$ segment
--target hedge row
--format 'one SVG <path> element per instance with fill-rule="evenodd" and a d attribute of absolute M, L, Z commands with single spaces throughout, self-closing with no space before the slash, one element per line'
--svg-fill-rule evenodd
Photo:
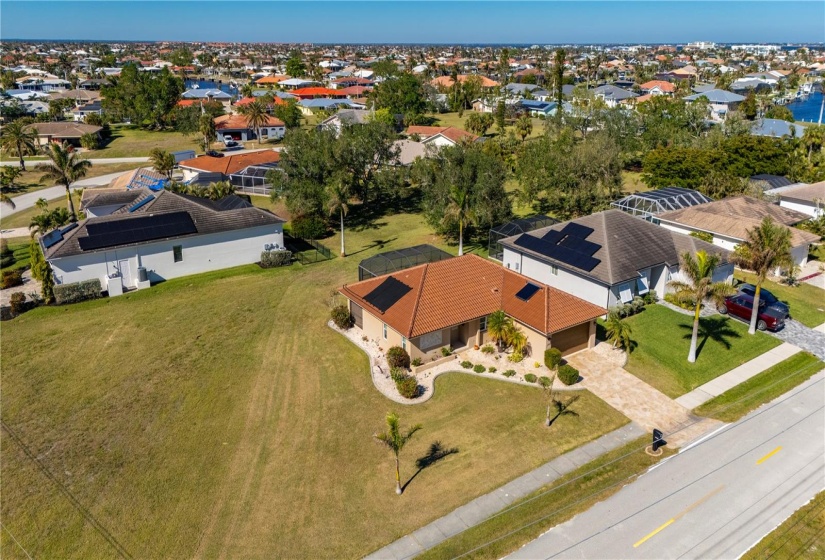
<path fill-rule="evenodd" d="M 292 257 L 292 253 L 287 250 L 277 250 L 273 251 L 265 251 L 261 253 L 261 257 L 260 266 L 263 268 L 269 268 L 283 266 L 290 264 Z"/>
<path fill-rule="evenodd" d="M 75 303 L 87 300 L 100 298 L 102 290 L 101 284 L 99 279 L 94 279 L 68 284 L 54 285 L 54 296 L 57 304 Z"/>

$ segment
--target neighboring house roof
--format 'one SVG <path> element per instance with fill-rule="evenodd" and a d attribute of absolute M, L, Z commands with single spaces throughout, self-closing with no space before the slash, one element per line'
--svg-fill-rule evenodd
<path fill-rule="evenodd" d="M 322 87 L 305 87 L 293 90 L 289 93 L 299 97 L 334 97 L 344 95 L 341 90 Z"/>
<path fill-rule="evenodd" d="M 663 92 L 670 93 L 675 92 L 675 85 L 669 82 L 662 80 L 654 80 L 643 83 L 639 86 L 642 91 L 650 91 L 654 89 L 658 89 Z"/>
<path fill-rule="evenodd" d="M 769 202 L 746 196 L 738 196 L 660 214 L 658 218 L 663 222 L 685 225 L 691 228 L 721 235 L 738 240 L 746 239 L 748 230 L 758 226 L 765 217 L 771 217 L 775 222 L 789 227 L 792 233 L 792 246 L 819 241 L 819 236 L 791 227 L 795 224 L 808 220 L 810 216 Z"/>
<path fill-rule="evenodd" d="M 244 115 L 240 114 L 226 114 L 213 119 L 216 130 L 244 130 L 251 129 Z M 268 115 L 266 123 L 261 126 L 265 127 L 284 127 L 285 123 L 276 117 Z"/>
<path fill-rule="evenodd" d="M 789 200 L 820 204 L 825 204 L 825 181 L 811 184 L 803 184 L 791 186 L 781 190 L 777 193 L 782 200 Z"/>
<path fill-rule="evenodd" d="M 101 92 L 89 90 L 78 89 L 76 90 L 70 90 L 50 93 L 48 96 L 51 100 L 64 99 L 72 99 L 78 101 L 94 101 L 101 98 Z M 103 81 L 108 83 L 108 80 Z"/>
<path fill-rule="evenodd" d="M 250 97 L 245 97 L 239 100 L 234 103 L 235 106 L 244 106 L 259 100 L 259 96 L 254 96 Z M 274 95 L 273 99 L 272 104 L 277 105 L 285 105 L 286 101 L 282 98 Z"/>
<path fill-rule="evenodd" d="M 357 85 L 355 86 L 351 86 L 334 90 L 340 95 L 353 96 L 361 96 L 373 90 L 371 87 Z"/>
<path fill-rule="evenodd" d="M 281 80 L 279 83 L 280 85 L 290 87 L 300 87 L 307 86 L 313 84 L 320 84 L 320 82 L 313 80 L 302 79 L 296 78 L 288 78 L 290 79 Z"/>
<path fill-rule="evenodd" d="M 402 165 L 410 165 L 418 158 L 426 157 L 426 145 L 420 142 L 415 142 L 408 139 L 403 139 L 394 141 L 394 145 L 399 148 L 399 163 Z"/>
<path fill-rule="evenodd" d="M 159 181 L 164 181 L 168 178 L 163 174 L 158 172 L 151 168 L 145 167 L 126 172 L 112 180 L 109 184 L 109 188 L 120 189 L 140 189 L 151 186 L 157 185 Z M 84 196 L 86 191 L 84 189 Z"/>
<path fill-rule="evenodd" d="M 183 168 L 187 168 L 203 172 L 221 173 L 224 175 L 229 175 L 240 171 L 251 165 L 260 165 L 270 163 L 277 163 L 280 159 L 280 154 L 273 150 L 262 150 L 260 151 L 215 158 L 211 156 L 204 155 L 191 159 L 181 161 L 178 165 Z"/>
<path fill-rule="evenodd" d="M 418 135 L 422 138 L 422 142 L 426 142 L 436 136 L 440 135 L 456 143 L 466 140 L 472 142 L 478 139 L 478 136 L 467 131 L 453 127 L 417 126 L 409 126 L 405 132 L 406 136 Z"/>
<path fill-rule="evenodd" d="M 193 89 L 185 91 L 182 95 L 182 97 L 188 99 L 202 99 L 229 100 L 233 99 L 231 95 L 218 89 Z"/>
<path fill-rule="evenodd" d="M 640 270 L 663 264 L 674 266 L 679 264 L 680 255 L 686 252 L 694 253 L 700 250 L 719 254 L 726 263 L 728 251 L 696 238 L 666 229 L 618 210 L 607 210 L 601 212 L 501 240 L 501 244 L 507 248 L 568 270 L 610 286 L 638 278 Z M 519 245 L 516 241 L 523 236 L 530 236 L 541 239 L 553 232 L 559 232 L 565 229 L 570 223 L 594 230 L 584 239 L 600 246 L 591 256 L 599 262 L 590 270 L 586 270 Z"/>
<path fill-rule="evenodd" d="M 140 190 L 125 190 L 121 184 L 119 187 L 101 188 L 90 188 L 84 189 L 81 197 L 80 210 L 104 206 L 123 205 L 132 204 L 145 194 Z M 124 175 L 130 175 L 135 172 L 129 172 Z M 119 179 L 117 177 L 110 185 Z"/>
<path fill-rule="evenodd" d="M 363 124 L 367 122 L 372 113 L 368 111 L 357 109 L 342 109 L 335 114 L 327 118 L 319 124 L 322 125 L 327 125 L 335 121 L 338 121 L 344 124 Z"/>
<path fill-rule="evenodd" d="M 399 272 L 366 280 L 339 288 L 341 293 L 406 337 L 412 338 L 466 322 L 502 310 L 510 316 L 540 332 L 550 334 L 589 321 L 604 314 L 605 309 L 543 284 L 475 255 L 458 257 L 412 267 Z M 404 294 L 383 311 L 369 302 L 372 293 L 386 289 L 391 284 Z M 538 287 L 536 293 L 525 302 L 515 296 L 528 282 Z"/>
<path fill-rule="evenodd" d="M 593 91 L 594 95 L 601 96 L 619 101 L 620 101 L 637 97 L 637 94 L 627 90 L 608 84 L 595 88 Z"/>
<path fill-rule="evenodd" d="M 101 113 L 102 109 L 101 101 L 97 100 L 86 104 L 80 107 L 74 108 L 71 112 L 76 114 L 93 112 Z"/>
<path fill-rule="evenodd" d="M 462 83 L 472 76 L 477 76 L 481 78 L 481 88 L 488 88 L 497 87 L 499 83 L 484 76 L 475 74 L 473 75 L 458 75 L 457 77 L 458 81 Z M 430 84 L 437 87 L 451 87 L 455 82 L 451 76 L 439 76 L 430 81 Z"/>
<path fill-rule="evenodd" d="M 303 99 L 298 102 L 298 105 L 307 108 L 316 108 L 325 109 L 339 107 L 352 107 L 357 105 L 352 100 L 346 99 L 313 98 L 311 99 Z"/>
<path fill-rule="evenodd" d="M 751 134 L 757 136 L 779 137 L 790 136 L 797 138 L 801 138 L 805 131 L 805 127 L 794 123 L 779 119 L 762 118 L 755 120 L 751 129 Z"/>
<path fill-rule="evenodd" d="M 44 123 L 34 123 L 25 127 L 30 130 L 35 130 L 38 136 L 48 136 L 60 138 L 79 138 L 85 134 L 98 134 L 103 127 L 76 122 L 46 122 Z"/>
<path fill-rule="evenodd" d="M 758 183 L 762 189 L 762 190 L 775 189 L 788 186 L 794 184 L 791 180 L 786 177 L 777 175 L 767 174 L 757 174 L 749 178 L 751 182 Z"/>
<path fill-rule="evenodd" d="M 164 190 L 155 193 L 145 188 L 132 206 L 122 208 L 110 215 L 87 219 L 79 222 L 77 227 L 66 232 L 57 243 L 45 249 L 45 256 L 48 260 L 111 250 L 117 247 L 138 245 L 168 239 L 238 230 L 283 223 L 283 219 L 268 211 L 256 207 L 232 194 L 219 201 L 179 194 Z M 87 250 L 82 249 L 83 239 L 100 234 L 90 234 L 89 227 L 98 224 L 107 224 L 106 229 L 114 232 L 115 237 L 120 226 L 124 231 L 134 229 L 138 223 L 143 226 L 147 218 L 165 215 L 183 216 L 185 221 L 192 220 L 186 234 L 164 236 L 160 230 L 156 232 L 160 237 L 153 237 L 150 224 L 146 223 L 147 232 L 143 232 L 145 241 L 117 243 Z M 144 201 L 138 209 L 134 207 Z"/>
<path fill-rule="evenodd" d="M 266 84 L 276 84 L 285 80 L 290 79 L 290 77 L 286 75 L 267 75 L 269 76 L 264 76 L 258 79 L 255 83 L 263 85 Z"/>
<path fill-rule="evenodd" d="M 683 99 L 687 101 L 695 101 L 702 97 L 706 97 L 710 103 L 715 103 L 719 104 L 739 102 L 744 101 L 745 97 L 725 90 L 717 89 L 712 89 L 687 96 Z"/>

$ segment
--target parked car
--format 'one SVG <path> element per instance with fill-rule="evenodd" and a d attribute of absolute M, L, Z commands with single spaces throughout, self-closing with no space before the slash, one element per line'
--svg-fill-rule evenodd
<path fill-rule="evenodd" d="M 728 314 L 741 319 L 746 322 L 750 322 L 753 308 L 753 298 L 747 294 L 741 293 L 734 294 L 736 295 L 726 297 L 724 303 L 718 306 L 717 310 L 722 314 Z M 757 329 L 761 331 L 768 330 L 776 331 L 784 327 L 785 316 L 781 313 L 769 307 L 767 303 L 760 301 L 759 310 L 757 318 Z"/>
<path fill-rule="evenodd" d="M 213 150 L 208 150 L 205 155 L 212 157 L 222 158 L 226 155 L 224 153 Z"/>
<path fill-rule="evenodd" d="M 763 301 L 767 304 L 769 308 L 781 313 L 785 319 L 790 318 L 790 313 L 789 306 L 785 303 L 781 301 L 773 294 L 768 290 L 763 287 L 760 291 L 760 302 Z M 744 283 L 737 286 L 739 292 L 747 295 L 753 298 L 755 295 L 755 286 L 747 283 Z"/>

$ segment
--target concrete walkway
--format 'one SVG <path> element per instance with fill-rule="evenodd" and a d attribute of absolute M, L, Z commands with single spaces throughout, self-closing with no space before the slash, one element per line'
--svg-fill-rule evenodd
<path fill-rule="evenodd" d="M 721 422 L 710 419 L 702 419 L 691 414 L 690 410 L 625 370 L 610 357 L 610 345 L 601 342 L 595 348 L 584 350 L 567 357 L 567 361 L 579 370 L 582 380 L 578 385 L 590 391 L 649 432 L 656 428 L 663 432 L 669 446 L 679 447 L 706 432 L 721 426 Z"/>
<path fill-rule="evenodd" d="M 4 238 L 25 237 L 30 236 L 30 230 L 25 227 L 21 228 L 5 229 L 0 230 L 0 237 Z"/>
<path fill-rule="evenodd" d="M 410 559 L 441 543 L 451 537 L 479 524 L 524 497 L 606 453 L 646 434 L 643 428 L 634 423 L 631 423 L 569 452 L 487 494 L 479 497 L 465 505 L 379 550 L 365 557 L 371 560 L 385 559 L 398 560 Z"/>
<path fill-rule="evenodd" d="M 693 409 L 790 357 L 800 352 L 801 348 L 789 343 L 784 343 L 745 363 L 676 399 L 677 403 L 688 409 Z"/>

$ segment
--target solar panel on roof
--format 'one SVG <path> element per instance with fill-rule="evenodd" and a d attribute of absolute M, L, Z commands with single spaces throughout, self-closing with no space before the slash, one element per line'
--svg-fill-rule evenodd
<path fill-rule="evenodd" d="M 43 236 L 42 241 L 44 247 L 48 249 L 59 242 L 64 238 L 60 229 L 56 229 Z"/>
<path fill-rule="evenodd" d="M 580 269 L 589 272 L 602 261 L 584 253 L 580 253 L 556 244 L 550 244 L 543 240 L 527 234 L 523 234 L 516 239 L 514 243 L 519 246 L 539 254 Z"/>
<path fill-rule="evenodd" d="M 155 197 L 154 195 L 150 195 L 131 206 L 128 210 L 130 213 L 135 211 L 152 201 Z"/>
<path fill-rule="evenodd" d="M 602 247 L 601 245 L 588 241 L 579 237 L 572 236 L 568 236 L 559 241 L 558 245 L 572 250 L 578 252 L 591 256 Z"/>
<path fill-rule="evenodd" d="M 541 238 L 548 243 L 555 244 L 559 242 L 564 236 L 560 231 L 551 230 Z"/>
<path fill-rule="evenodd" d="M 398 302 L 402 297 L 412 290 L 412 288 L 390 276 L 364 297 L 367 302 L 381 311 L 385 312 Z"/>
<path fill-rule="evenodd" d="M 533 283 L 527 282 L 524 287 L 523 287 L 516 293 L 515 297 L 523 301 L 529 301 L 537 291 L 541 288 Z"/>
<path fill-rule="evenodd" d="M 61 229 L 61 234 L 65 236 L 66 233 L 78 227 L 78 223 L 77 222 L 73 222 Z"/>
<path fill-rule="evenodd" d="M 569 222 L 561 231 L 562 234 L 569 235 L 579 237 L 583 239 L 588 237 L 592 233 L 594 232 L 594 229 L 583 225 L 572 222 Z"/>
<path fill-rule="evenodd" d="M 197 233 L 197 229 L 190 215 L 186 212 L 174 212 L 165 214 L 136 217 L 131 219 L 89 224 L 85 227 L 89 236 L 78 239 L 80 249 L 84 251 L 148 241 L 189 234 Z"/>

